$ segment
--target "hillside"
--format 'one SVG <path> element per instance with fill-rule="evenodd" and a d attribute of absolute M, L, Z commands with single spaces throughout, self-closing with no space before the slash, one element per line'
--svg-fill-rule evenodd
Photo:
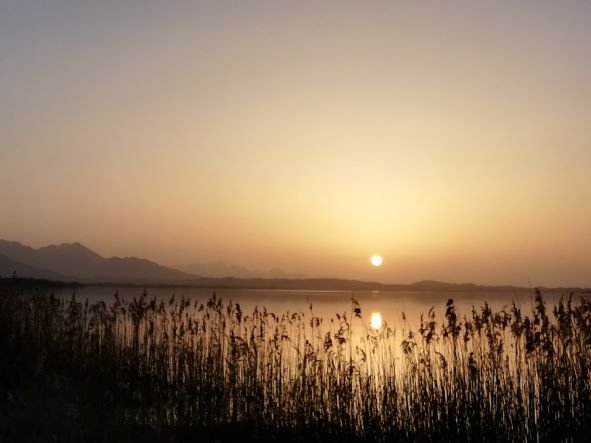
<path fill-rule="evenodd" d="M 133 257 L 115 257 L 105 258 L 79 243 L 52 245 L 37 249 L 15 242 L 0 240 L 0 255 L 4 256 L 3 267 L 5 275 L 13 268 L 20 275 L 29 277 L 46 278 L 61 280 L 77 280 L 81 282 L 126 282 L 147 283 L 180 282 L 195 279 L 195 275 L 183 272 L 163 266 L 145 259 Z"/>

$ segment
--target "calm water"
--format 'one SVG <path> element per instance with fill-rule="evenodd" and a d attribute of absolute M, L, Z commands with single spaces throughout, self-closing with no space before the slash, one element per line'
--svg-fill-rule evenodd
<path fill-rule="evenodd" d="M 256 306 L 260 308 L 264 306 L 267 310 L 276 314 L 302 312 L 308 317 L 311 303 L 314 315 L 328 320 L 338 314 L 346 313 L 351 316 L 351 298 L 357 299 L 361 307 L 363 318 L 369 325 L 371 313 L 380 313 L 383 321 L 396 328 L 401 327 L 403 312 L 410 326 L 418 324 L 421 314 L 426 314 L 432 306 L 438 319 L 442 319 L 445 311 L 445 305 L 449 297 L 453 299 L 459 315 L 469 314 L 474 306 L 479 309 L 485 301 L 496 311 L 510 306 L 513 301 L 527 313 L 531 310 L 533 295 L 528 292 L 475 292 L 471 293 L 461 292 L 370 291 L 327 291 L 285 290 L 212 289 L 196 288 L 147 288 L 148 296 L 168 300 L 174 293 L 177 298 L 183 297 L 204 303 L 214 292 L 225 302 L 238 303 L 246 314 L 252 311 Z M 85 287 L 74 290 L 67 289 L 54 292 L 58 296 L 69 297 L 74 291 L 78 300 L 83 301 L 87 299 L 91 302 L 102 300 L 107 302 L 114 301 L 115 288 L 95 287 Z M 121 297 L 130 300 L 142 294 L 143 288 L 122 288 L 117 290 Z M 558 292 L 548 291 L 543 293 L 544 299 L 549 306 L 557 302 L 562 294 Z"/>

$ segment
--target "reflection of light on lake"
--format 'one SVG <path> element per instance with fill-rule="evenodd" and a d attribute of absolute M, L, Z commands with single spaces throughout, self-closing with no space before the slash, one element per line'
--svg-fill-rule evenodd
<path fill-rule="evenodd" d="M 379 329 L 382 325 L 382 317 L 380 313 L 378 312 L 373 312 L 371 315 L 371 319 L 370 324 L 373 329 Z"/>
<path fill-rule="evenodd" d="M 372 296 L 375 296 L 379 295 L 381 291 L 379 290 L 372 290 L 371 292 Z"/>

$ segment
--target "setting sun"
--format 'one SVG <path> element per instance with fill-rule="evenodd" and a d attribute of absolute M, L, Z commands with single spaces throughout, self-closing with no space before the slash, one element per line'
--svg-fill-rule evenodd
<path fill-rule="evenodd" d="M 371 258 L 371 264 L 375 267 L 379 267 L 382 265 L 383 261 L 382 257 L 379 255 L 373 255 Z"/>

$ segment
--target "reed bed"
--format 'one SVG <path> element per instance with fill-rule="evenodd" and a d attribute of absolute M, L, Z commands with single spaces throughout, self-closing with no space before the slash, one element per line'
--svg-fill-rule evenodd
<path fill-rule="evenodd" d="M 150 298 L 146 292 L 132 300 L 122 300 L 116 293 L 112 304 L 82 302 L 41 295 L 28 296 L 6 289 L 0 297 L 0 331 L 2 392 L 0 416 L 5 438 L 13 438 L 27 428 L 33 437 L 53 432 L 62 441 L 88 441 L 91 430 L 110 442 L 109 432 L 131 426 L 151 429 L 218 430 L 230 425 L 259 437 L 312 430 L 318 441 L 343 438 L 374 441 L 583 441 L 591 429 L 591 302 L 571 295 L 562 298 L 550 311 L 537 291 L 531 312 L 525 313 L 515 305 L 494 313 L 486 303 L 460 318 L 450 299 L 440 320 L 432 308 L 417 326 L 406 324 L 397 332 L 385 324 L 378 331 L 369 328 L 361 306 L 352 298 L 350 311 L 328 319 L 315 316 L 312 305 L 307 312 L 269 313 L 263 306 L 244 313 L 239 305 L 215 296 L 201 302 L 173 297 L 166 301 Z M 37 418 L 49 416 L 63 424 L 58 428 Z"/>

